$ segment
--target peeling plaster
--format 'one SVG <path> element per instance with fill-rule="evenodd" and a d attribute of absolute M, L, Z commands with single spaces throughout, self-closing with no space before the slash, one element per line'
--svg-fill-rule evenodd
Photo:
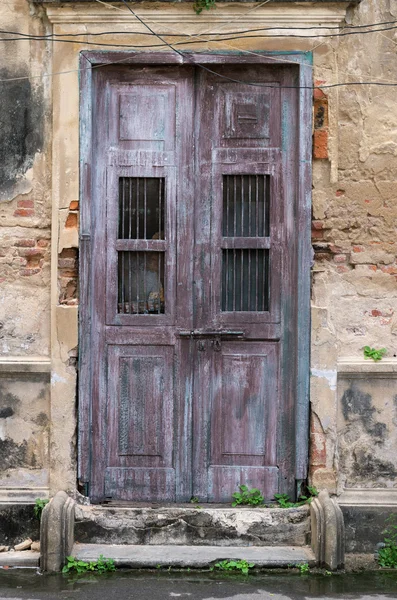
<path fill-rule="evenodd" d="M 312 377 L 317 377 L 326 379 L 328 383 L 330 389 L 334 391 L 336 390 L 337 382 L 337 371 L 335 370 L 319 369 L 312 368 L 311 373 Z"/>
<path fill-rule="evenodd" d="M 53 372 L 51 376 L 51 385 L 54 386 L 58 383 L 66 383 L 67 381 L 66 379 L 58 375 L 57 373 Z"/>

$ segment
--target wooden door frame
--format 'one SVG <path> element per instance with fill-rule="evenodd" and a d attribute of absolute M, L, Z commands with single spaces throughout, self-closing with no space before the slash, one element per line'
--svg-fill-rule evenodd
<path fill-rule="evenodd" d="M 308 466 L 309 413 L 310 345 L 310 298 L 311 226 L 312 154 L 312 95 L 313 89 L 312 56 L 311 52 L 263 52 L 247 55 L 242 52 L 188 53 L 184 56 L 170 52 L 82 51 L 79 63 L 80 87 L 80 225 L 79 239 L 80 257 L 79 364 L 78 413 L 78 480 L 84 487 L 84 493 L 89 496 L 89 485 L 91 474 L 91 434 L 92 424 L 91 401 L 91 365 L 90 361 L 92 300 L 90 286 L 86 284 L 90 279 L 92 226 L 91 222 L 92 178 L 94 160 L 93 151 L 93 70 L 102 65 L 210 65 L 226 64 L 231 65 L 296 65 L 298 71 L 299 89 L 298 125 L 299 145 L 296 190 L 297 203 L 295 207 L 297 239 L 297 286 L 294 300 L 296 309 L 295 336 L 297 347 L 294 352 L 296 377 L 295 390 L 296 399 L 294 421 L 295 425 L 294 448 L 291 452 L 291 440 L 280 449 L 284 457 L 295 458 L 295 481 L 306 480 Z"/>

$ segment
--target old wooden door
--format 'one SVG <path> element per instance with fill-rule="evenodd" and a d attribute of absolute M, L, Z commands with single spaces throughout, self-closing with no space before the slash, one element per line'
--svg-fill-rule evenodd
<path fill-rule="evenodd" d="M 214 66 L 209 73 L 199 67 L 108 67 L 97 70 L 94 77 L 94 146 L 95 150 L 91 214 L 93 238 L 89 283 L 92 287 L 91 322 L 91 425 L 92 429 L 90 495 L 94 503 L 105 499 L 139 501 L 187 501 L 195 495 L 203 502 L 229 502 L 239 483 L 260 488 L 269 499 L 279 490 L 294 493 L 294 414 L 296 381 L 295 358 L 296 349 L 294 289 L 296 285 L 295 217 L 297 158 L 297 100 L 293 67 L 236 66 Z"/>

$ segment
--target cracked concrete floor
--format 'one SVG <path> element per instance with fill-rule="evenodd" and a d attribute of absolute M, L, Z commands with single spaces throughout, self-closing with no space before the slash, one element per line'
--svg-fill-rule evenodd
<path fill-rule="evenodd" d="M 372 572 L 326 575 L 313 573 L 302 575 L 289 572 L 270 572 L 248 576 L 221 576 L 217 574 L 120 571 L 100 576 L 94 574 L 75 577 L 56 575 L 39 575 L 34 569 L 26 570 L 9 569 L 0 571 L 0 600 L 66 600 L 72 598 L 83 600 L 169 600 L 177 599 L 186 600 L 323 600 L 329 599 L 376 600 L 397 599 L 397 572 Z"/>

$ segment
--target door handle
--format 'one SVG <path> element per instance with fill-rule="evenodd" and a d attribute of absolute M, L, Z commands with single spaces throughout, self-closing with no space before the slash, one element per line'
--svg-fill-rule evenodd
<path fill-rule="evenodd" d="M 244 338 L 245 335 L 243 331 L 228 330 L 200 330 L 180 331 L 176 334 L 182 337 L 200 338 L 207 337 L 215 337 L 219 338 L 224 337 L 231 337 Z"/>

